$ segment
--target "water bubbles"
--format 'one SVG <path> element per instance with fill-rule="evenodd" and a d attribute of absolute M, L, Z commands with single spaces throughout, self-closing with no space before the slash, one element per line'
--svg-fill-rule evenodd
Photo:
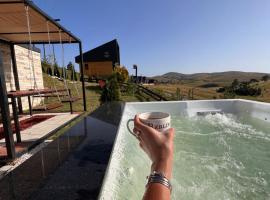
<path fill-rule="evenodd" d="M 125 173 L 126 177 L 130 177 L 133 173 L 134 172 L 134 168 L 132 167 L 127 167 L 129 168 L 125 168 Z"/>
<path fill-rule="evenodd" d="M 213 115 L 186 117 L 188 116 L 172 116 L 172 126 L 176 129 L 173 180 L 173 190 L 172 199 L 265 199 L 270 196 L 270 163 L 269 150 L 270 134 L 266 131 L 248 123 L 231 114 L 217 114 Z M 107 193 L 114 197 L 110 199 L 141 199 L 144 191 L 145 177 L 149 174 L 150 164 L 149 160 L 139 147 L 136 140 L 127 133 L 126 124 L 121 124 L 118 142 L 113 155 L 112 160 L 117 164 L 113 164 L 112 171 L 109 175 L 111 184 Z M 125 123 L 128 118 L 133 117 L 133 111 L 130 111 L 123 122 Z"/>

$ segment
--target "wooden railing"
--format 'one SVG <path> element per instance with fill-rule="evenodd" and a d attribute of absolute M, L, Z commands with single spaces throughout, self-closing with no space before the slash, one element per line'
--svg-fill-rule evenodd
<path fill-rule="evenodd" d="M 147 88 L 142 86 L 143 85 L 138 85 L 134 84 L 135 88 L 135 91 L 134 92 L 138 94 L 141 92 L 146 95 L 152 98 L 157 101 L 168 101 L 168 99 L 161 95 Z M 126 87 L 130 86 L 129 85 L 129 83 L 122 83 L 121 86 Z"/>

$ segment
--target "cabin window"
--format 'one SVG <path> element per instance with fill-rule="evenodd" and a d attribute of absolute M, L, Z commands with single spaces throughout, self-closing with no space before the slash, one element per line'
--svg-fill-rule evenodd
<path fill-rule="evenodd" d="M 88 64 L 85 64 L 85 69 L 88 70 Z"/>

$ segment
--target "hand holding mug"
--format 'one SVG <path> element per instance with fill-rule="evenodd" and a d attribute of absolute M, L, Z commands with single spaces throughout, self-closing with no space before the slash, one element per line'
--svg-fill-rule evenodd
<path fill-rule="evenodd" d="M 151 160 L 152 161 L 152 165 L 151 170 L 153 171 L 157 171 L 162 172 L 164 173 L 166 177 L 171 178 L 172 165 L 173 155 L 173 147 L 174 129 L 172 128 L 167 129 L 165 133 L 162 134 L 157 130 L 149 126 L 142 123 L 138 115 L 136 115 L 134 119 L 134 132 L 140 143 L 140 147 L 144 150 Z"/>
<path fill-rule="evenodd" d="M 144 113 L 138 114 L 138 117 L 141 122 L 146 125 L 153 128 L 162 133 L 164 133 L 170 128 L 171 124 L 171 119 L 170 114 L 161 112 L 146 112 Z M 134 121 L 134 119 L 129 119 L 127 123 L 127 127 L 130 133 L 137 137 L 136 133 L 133 132 L 129 127 L 130 122 Z"/>

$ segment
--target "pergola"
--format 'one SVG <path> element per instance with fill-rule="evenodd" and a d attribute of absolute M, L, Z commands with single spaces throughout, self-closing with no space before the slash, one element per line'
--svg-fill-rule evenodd
<path fill-rule="evenodd" d="M 83 66 L 82 51 L 82 44 L 80 40 L 69 31 L 62 26 L 54 19 L 49 16 L 29 0 L 0 0 L 0 42 L 4 43 L 9 45 L 11 54 L 14 77 L 16 90 L 20 90 L 16 62 L 14 45 L 19 44 L 30 44 L 29 32 L 31 36 L 31 44 L 46 44 L 75 43 L 79 44 L 79 50 L 81 58 L 80 69 L 83 95 L 84 111 L 86 111 L 86 102 Z M 0 54 L 0 102 L 5 138 L 8 158 L 13 159 L 16 157 L 13 135 L 11 127 L 11 123 L 5 79 L 2 58 Z M 28 14 L 31 30 L 29 31 L 26 12 L 28 12 Z M 47 37 L 49 33 L 50 37 Z"/>

